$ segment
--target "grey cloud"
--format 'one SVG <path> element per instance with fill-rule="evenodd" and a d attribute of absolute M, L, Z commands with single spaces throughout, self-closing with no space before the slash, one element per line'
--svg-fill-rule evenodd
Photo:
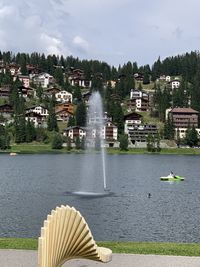
<path fill-rule="evenodd" d="M 173 31 L 173 35 L 178 39 L 180 39 L 182 36 L 183 31 L 184 30 L 180 29 L 180 27 L 175 27 L 177 28 Z"/>

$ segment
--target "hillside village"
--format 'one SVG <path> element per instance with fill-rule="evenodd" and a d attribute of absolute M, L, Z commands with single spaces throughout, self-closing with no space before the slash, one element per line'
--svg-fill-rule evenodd
<path fill-rule="evenodd" d="M 40 55 L 36 53 L 29 55 L 23 53 L 14 55 L 10 52 L 0 53 L 0 149 L 5 149 L 13 143 L 48 142 L 52 141 L 51 133 L 54 133 L 56 137 L 69 146 L 77 146 L 81 147 L 80 142 L 90 133 L 86 126 L 86 113 L 90 97 L 93 91 L 98 90 L 102 96 L 104 108 L 104 118 L 105 126 L 100 132 L 108 147 L 120 147 L 120 137 L 126 136 L 129 147 L 143 147 L 158 148 L 172 146 L 198 146 L 200 133 L 199 122 L 199 88 L 200 81 L 197 77 L 198 73 L 193 73 L 194 77 L 187 71 L 180 70 L 180 61 L 187 58 L 200 60 L 197 52 L 165 60 L 161 62 L 159 58 L 150 69 L 149 65 L 138 67 L 136 63 L 128 63 L 118 69 L 103 62 L 93 61 L 82 61 L 70 57 L 66 59 L 62 57 Z M 177 69 L 170 68 L 170 64 L 174 66 L 175 60 L 177 64 Z M 93 139 L 97 137 L 97 133 L 92 132 Z M 168 61 L 168 68 L 164 69 L 166 61 Z"/>

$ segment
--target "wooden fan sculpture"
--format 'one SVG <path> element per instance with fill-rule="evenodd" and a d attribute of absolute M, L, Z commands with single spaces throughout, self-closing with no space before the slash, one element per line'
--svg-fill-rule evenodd
<path fill-rule="evenodd" d="M 52 211 L 50 215 L 47 216 L 47 220 L 44 221 L 44 225 L 41 229 L 41 237 L 39 237 L 38 252 L 38 259 L 39 267 L 61 267 L 65 261 L 76 258 L 82 258 L 89 259 L 97 261 L 107 262 L 111 260 L 112 255 L 112 251 L 109 249 L 97 246 L 94 240 L 90 230 L 85 220 L 82 216 L 79 211 L 72 207 L 66 206 L 61 206 Z"/>

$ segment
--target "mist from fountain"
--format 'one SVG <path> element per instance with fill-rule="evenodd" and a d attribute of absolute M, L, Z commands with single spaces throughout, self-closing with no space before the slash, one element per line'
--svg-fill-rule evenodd
<path fill-rule="evenodd" d="M 87 132 L 85 140 L 85 152 L 83 158 L 81 173 L 81 191 L 73 192 L 78 195 L 85 196 L 103 196 L 110 193 L 107 190 L 106 167 L 106 162 L 105 143 L 103 138 L 105 127 L 105 122 L 101 96 L 100 96 L 99 92 L 93 92 L 89 100 L 89 106 L 87 112 L 87 124 L 86 129 Z"/>

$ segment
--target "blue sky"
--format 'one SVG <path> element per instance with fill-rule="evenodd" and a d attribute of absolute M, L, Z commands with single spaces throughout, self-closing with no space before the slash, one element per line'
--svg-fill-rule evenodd
<path fill-rule="evenodd" d="M 196 50 L 199 50 L 200 38 L 200 32 L 198 28 L 200 24 L 200 15 L 199 17 L 200 4 L 200 0 L 170 0 L 166 1 L 162 0 L 125 0 L 121 1 L 117 0 L 36 0 L 32 1 L 24 0 L 0 0 L 0 50 L 5 51 L 10 50 L 14 52 L 33 52 L 35 51 L 47 54 L 62 54 L 65 56 L 71 55 L 83 59 L 96 59 L 107 62 L 108 64 L 118 66 L 130 61 L 132 62 L 136 61 L 138 65 L 151 64 L 160 56 L 163 59 L 168 56 L 172 56 Z"/>

